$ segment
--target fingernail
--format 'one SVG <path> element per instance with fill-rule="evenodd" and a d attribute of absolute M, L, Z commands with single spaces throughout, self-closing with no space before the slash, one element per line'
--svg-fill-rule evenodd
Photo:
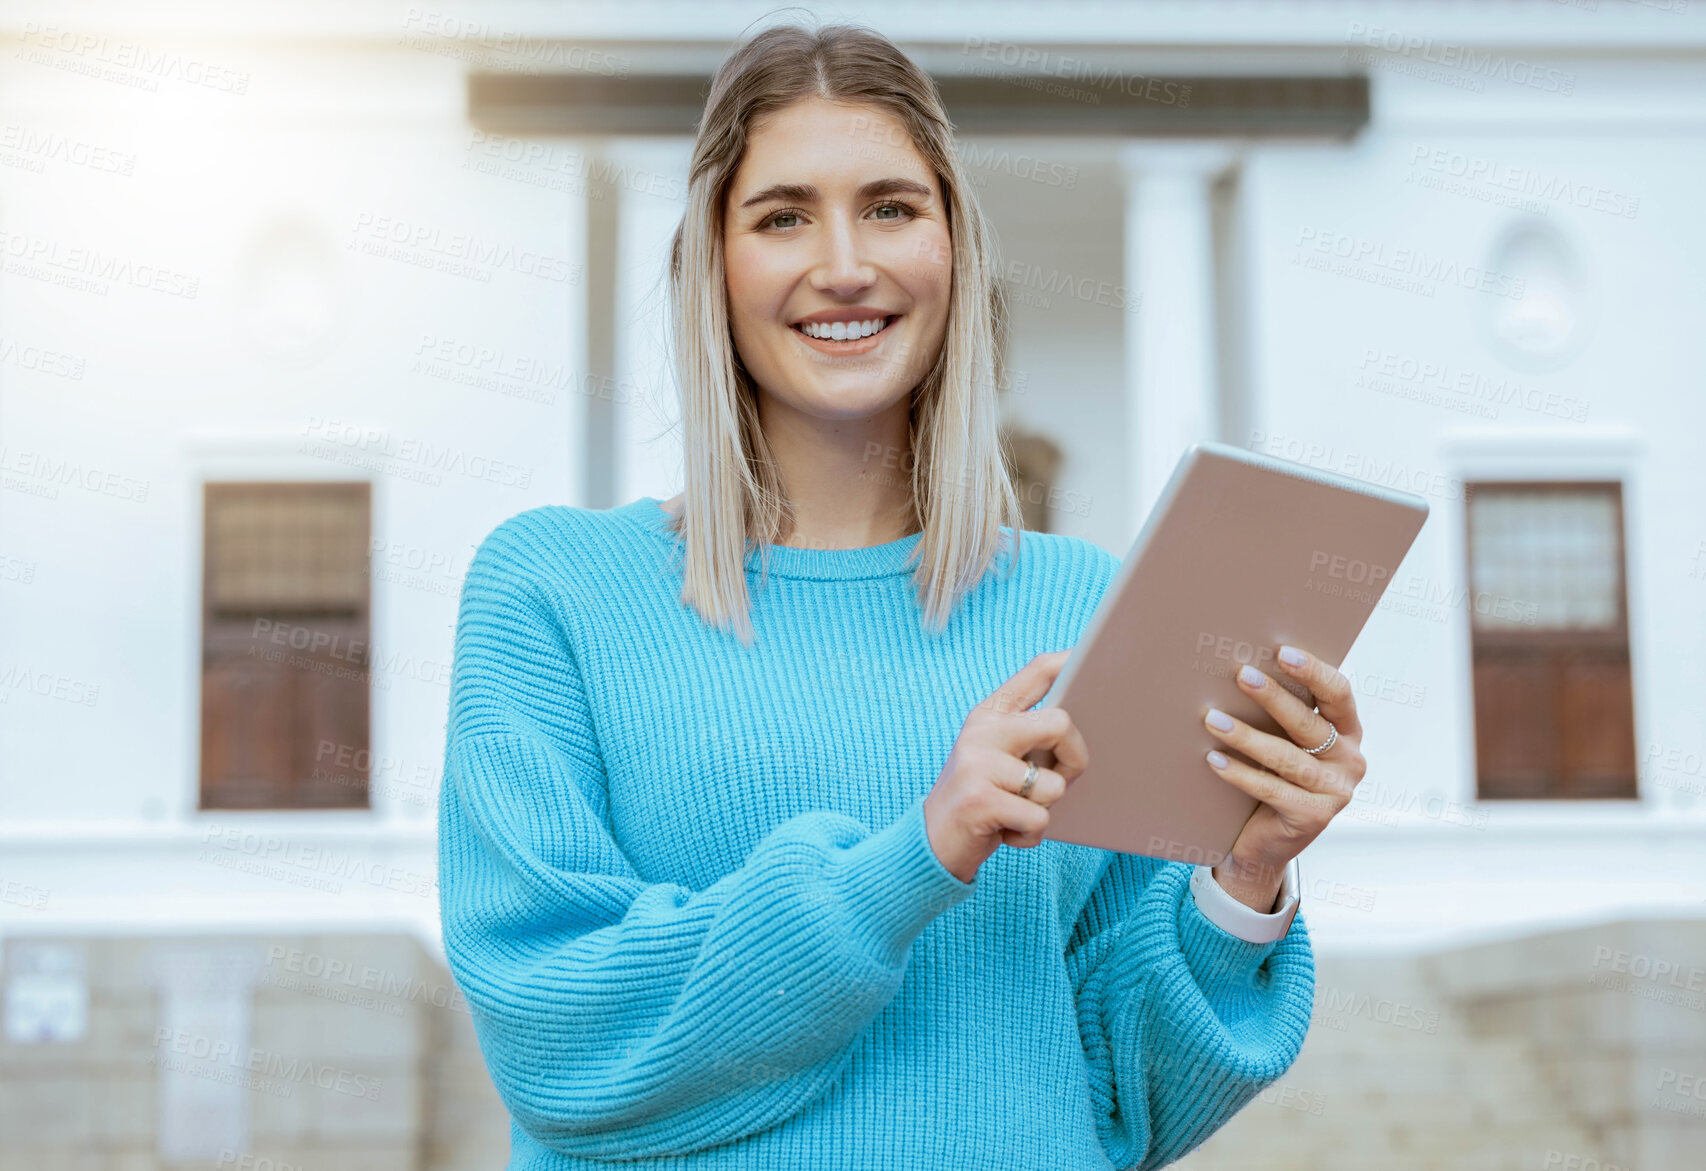
<path fill-rule="evenodd" d="M 1259 688 L 1265 685 L 1266 680 L 1263 674 L 1247 663 L 1240 668 L 1239 677 L 1242 682 L 1253 688 Z"/>
<path fill-rule="evenodd" d="M 1217 769 L 1224 769 L 1229 763 L 1227 756 L 1217 751 L 1212 750 L 1207 753 L 1207 759 L 1210 764 Z"/>
<path fill-rule="evenodd" d="M 1278 652 L 1278 660 L 1289 666 L 1302 666 L 1306 661 L 1306 656 L 1300 651 L 1288 645 L 1283 645 Z"/>
<path fill-rule="evenodd" d="M 1217 709 L 1211 709 L 1207 716 L 1207 721 L 1211 727 L 1221 731 L 1231 731 L 1233 727 L 1233 721 L 1227 714 Z"/>

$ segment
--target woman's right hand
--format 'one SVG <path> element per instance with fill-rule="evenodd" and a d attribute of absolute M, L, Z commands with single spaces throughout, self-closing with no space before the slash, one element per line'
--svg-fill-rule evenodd
<path fill-rule="evenodd" d="M 1036 656 L 969 713 L 935 785 L 923 803 L 929 843 L 942 865 L 963 882 L 972 882 L 980 865 L 1003 842 L 1023 848 L 1038 845 L 1049 822 L 1048 808 L 1087 767 L 1087 746 L 1065 709 L 1058 707 L 1028 710 L 1046 695 L 1071 653 L 1068 649 Z M 1039 769 L 1028 797 L 1017 796 L 1029 768 L 1024 756 L 1038 749 L 1051 750 L 1054 767 Z"/>

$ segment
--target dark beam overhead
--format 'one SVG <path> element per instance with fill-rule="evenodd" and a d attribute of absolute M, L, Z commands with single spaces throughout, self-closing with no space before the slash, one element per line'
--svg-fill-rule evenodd
<path fill-rule="evenodd" d="M 1126 136 L 1303 136 L 1352 137 L 1369 121 L 1369 80 L 1361 75 L 1196 77 L 1127 77 L 1080 81 L 1037 74 L 1006 77 L 938 77 L 936 81 L 956 130 L 964 135 L 1059 134 Z M 709 77 L 669 75 L 613 77 L 579 74 L 474 73 L 468 78 L 469 118 L 477 129 L 513 135 L 612 136 L 662 135 L 691 136 L 709 91 Z"/>

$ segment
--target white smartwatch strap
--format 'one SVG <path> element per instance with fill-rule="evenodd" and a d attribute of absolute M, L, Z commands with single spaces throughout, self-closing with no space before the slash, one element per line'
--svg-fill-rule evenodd
<path fill-rule="evenodd" d="M 1277 909 L 1270 913 L 1257 912 L 1228 894 L 1214 879 L 1211 866 L 1195 866 L 1190 885 L 1194 901 L 1205 918 L 1230 934 L 1251 943 L 1267 943 L 1281 939 L 1287 934 L 1300 903 L 1300 883 L 1297 860 L 1293 858 L 1284 871 L 1279 892 Z"/>

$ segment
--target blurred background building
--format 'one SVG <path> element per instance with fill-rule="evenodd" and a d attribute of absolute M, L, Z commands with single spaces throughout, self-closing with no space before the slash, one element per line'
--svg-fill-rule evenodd
<path fill-rule="evenodd" d="M 459 581 L 474 547 L 501 519 L 542 503 L 605 507 L 680 488 L 678 411 L 662 345 L 662 252 L 682 210 L 689 139 L 711 72 L 768 8 L 750 3 L 89 3 L 0 4 L 0 1169 L 470 1169 L 502 1166 L 508 1130 L 438 948 L 434 817 Z M 1212 438 L 1425 495 L 1432 515 L 1349 660 L 1373 768 L 1353 804 L 1304 856 L 1305 913 L 1321 958 L 1316 1021 L 1299 1064 L 1186 1163 L 1191 1168 L 1698 1168 L 1706 1166 L 1706 316 L 1706 5 L 1679 0 L 966 4 L 911 0 L 795 9 L 870 23 L 939 79 L 977 195 L 999 230 L 1015 321 L 1003 396 L 1028 525 L 1085 537 L 1122 556 L 1183 447 Z"/>

